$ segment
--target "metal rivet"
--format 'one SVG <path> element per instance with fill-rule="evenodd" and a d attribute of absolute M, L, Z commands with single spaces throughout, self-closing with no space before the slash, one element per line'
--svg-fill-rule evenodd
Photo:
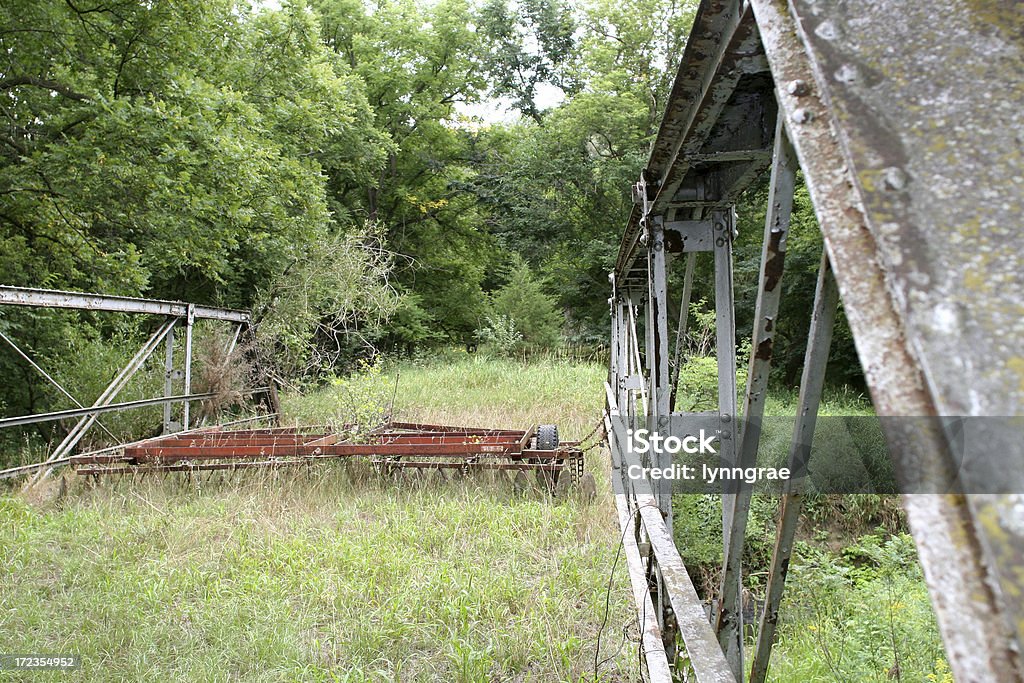
<path fill-rule="evenodd" d="M 901 190 L 906 186 L 907 180 L 907 175 L 903 170 L 897 167 L 890 167 L 883 170 L 882 174 L 884 187 L 889 190 Z"/>
<path fill-rule="evenodd" d="M 787 85 L 787 92 L 792 95 L 800 97 L 808 94 L 809 90 L 806 82 L 799 79 L 791 80 Z"/>
<path fill-rule="evenodd" d="M 813 121 L 814 115 L 809 109 L 799 108 L 793 112 L 792 117 L 795 122 L 801 124 Z"/>

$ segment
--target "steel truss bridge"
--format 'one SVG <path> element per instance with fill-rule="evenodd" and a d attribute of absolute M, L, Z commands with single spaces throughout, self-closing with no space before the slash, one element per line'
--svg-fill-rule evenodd
<path fill-rule="evenodd" d="M 618 510 L 649 680 L 765 681 L 801 504 L 800 485 L 787 485 L 780 498 L 779 525 L 753 651 L 744 654 L 741 563 L 751 492 L 742 488 L 723 494 L 722 579 L 709 620 L 672 539 L 672 492 L 624 476 L 636 459 L 612 421 L 653 430 L 681 422 L 718 431 L 723 461 L 749 467 L 757 458 L 797 172 L 802 171 L 824 238 L 790 459 L 804 457 L 815 425 L 837 307 L 842 302 L 876 411 L 883 416 L 1021 416 L 1024 412 L 1024 201 L 1024 5 L 996 1 L 703 0 L 700 5 L 649 161 L 633 191 L 634 203 L 611 278 L 611 354 L 606 417 L 615 479 L 621 478 Z M 1004 478 L 1002 493 L 902 496 L 951 667 L 957 681 L 1020 681 L 1024 614 L 1024 452 L 1019 432 L 996 435 L 988 456 Z M 697 254 L 713 260 L 719 409 L 691 415 L 674 410 L 680 348 Z M 737 400 L 733 276 L 734 204 L 770 168 L 770 183 L 746 388 Z M 890 421 L 884 428 L 894 467 L 936 481 L 954 480 L 951 437 L 940 422 Z M 667 268 L 671 258 L 686 259 L 681 293 L 669 292 Z M 680 305 L 680 329 L 670 330 L 669 306 Z M 655 455 L 641 464 L 666 466 L 671 459 Z"/>

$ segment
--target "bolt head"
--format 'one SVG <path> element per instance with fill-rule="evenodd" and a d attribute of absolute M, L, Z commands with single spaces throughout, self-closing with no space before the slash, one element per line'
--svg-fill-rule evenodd
<path fill-rule="evenodd" d="M 891 191 L 898 191 L 904 189 L 907 183 L 907 175 L 903 170 L 897 167 L 891 167 L 884 169 L 882 174 L 884 187 Z"/>
<path fill-rule="evenodd" d="M 813 120 L 814 114 L 810 110 L 803 108 L 798 108 L 793 112 L 792 119 L 799 124 L 807 123 Z"/>
<path fill-rule="evenodd" d="M 786 87 L 788 93 L 794 96 L 801 97 L 807 95 L 809 92 L 809 86 L 804 80 L 796 79 L 789 82 Z"/>

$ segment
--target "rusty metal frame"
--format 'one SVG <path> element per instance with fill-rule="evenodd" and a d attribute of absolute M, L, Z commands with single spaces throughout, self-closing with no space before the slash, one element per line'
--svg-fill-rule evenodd
<path fill-rule="evenodd" d="M 80 475 L 115 475 L 296 466 L 332 459 L 361 458 L 386 474 L 403 469 L 437 470 L 454 469 L 465 473 L 474 470 L 550 472 L 548 483 L 553 486 L 564 472 L 577 482 L 583 473 L 583 453 L 577 442 L 564 442 L 551 451 L 531 447 L 530 430 L 484 429 L 394 422 L 382 426 L 364 435 L 353 435 L 307 427 L 284 428 L 271 430 L 237 430 L 209 429 L 191 433 L 162 436 L 100 452 L 70 457 L 70 463 Z"/>
<path fill-rule="evenodd" d="M 196 320 L 205 319 L 234 323 L 236 327 L 230 346 L 235 347 L 242 326 L 249 324 L 250 316 L 247 312 L 178 302 L 66 291 L 0 286 L 0 304 L 47 308 L 72 309 L 161 316 L 163 321 L 136 353 L 118 373 L 90 408 L 85 407 L 54 380 L 9 338 L 3 337 L 28 362 L 74 402 L 80 408 L 43 414 L 19 416 L 0 420 L 0 428 L 77 417 L 81 418 L 39 467 L 31 466 L 35 473 L 33 483 L 49 475 L 54 467 L 69 462 L 69 456 L 90 428 L 98 422 L 98 414 L 156 405 L 164 405 L 163 429 L 165 433 L 188 431 L 190 426 L 190 403 L 210 397 L 209 394 L 191 394 L 192 344 L 193 329 Z M 118 394 L 161 344 L 165 342 L 165 384 L 163 397 L 129 402 L 113 403 Z M 175 370 L 173 359 L 174 333 L 180 322 L 184 325 L 185 347 L 182 370 Z M 173 404 L 181 404 L 181 423 L 172 420 Z M 183 394 L 174 396 L 175 380 L 183 381 Z"/>

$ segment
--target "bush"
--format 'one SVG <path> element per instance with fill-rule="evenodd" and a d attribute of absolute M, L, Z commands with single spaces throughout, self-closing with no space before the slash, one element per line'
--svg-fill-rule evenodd
<path fill-rule="evenodd" d="M 331 377 L 326 388 L 312 391 L 303 396 L 298 393 L 287 393 L 282 399 L 282 409 L 285 423 L 325 425 L 336 431 L 364 434 L 386 422 L 392 407 L 391 403 L 395 386 L 384 373 L 381 363 L 364 362 L 360 362 L 360 370 L 345 377 Z"/>
<path fill-rule="evenodd" d="M 500 315 L 486 316 L 486 325 L 476 331 L 475 336 L 480 343 L 493 350 L 499 355 L 510 356 L 514 355 L 523 339 L 523 335 L 519 332 L 514 321 L 510 316 Z"/>
<path fill-rule="evenodd" d="M 491 316 L 495 318 L 503 316 L 512 321 L 521 337 L 523 346 L 538 349 L 547 349 L 557 346 L 561 340 L 560 329 L 562 320 L 555 303 L 555 298 L 545 293 L 543 280 L 534 275 L 530 267 L 521 257 L 515 256 L 508 270 L 508 282 L 492 295 L 490 304 Z"/>
<path fill-rule="evenodd" d="M 694 322 L 687 330 L 684 351 L 679 369 L 677 393 L 677 409 L 687 412 L 713 410 L 718 406 L 718 368 L 717 359 L 713 354 L 715 347 L 715 311 L 709 308 L 705 298 L 690 304 L 690 314 Z M 746 389 L 747 368 L 750 352 L 750 344 L 748 340 L 738 348 L 736 356 L 737 378 L 736 382 L 738 399 L 742 397 Z"/>

